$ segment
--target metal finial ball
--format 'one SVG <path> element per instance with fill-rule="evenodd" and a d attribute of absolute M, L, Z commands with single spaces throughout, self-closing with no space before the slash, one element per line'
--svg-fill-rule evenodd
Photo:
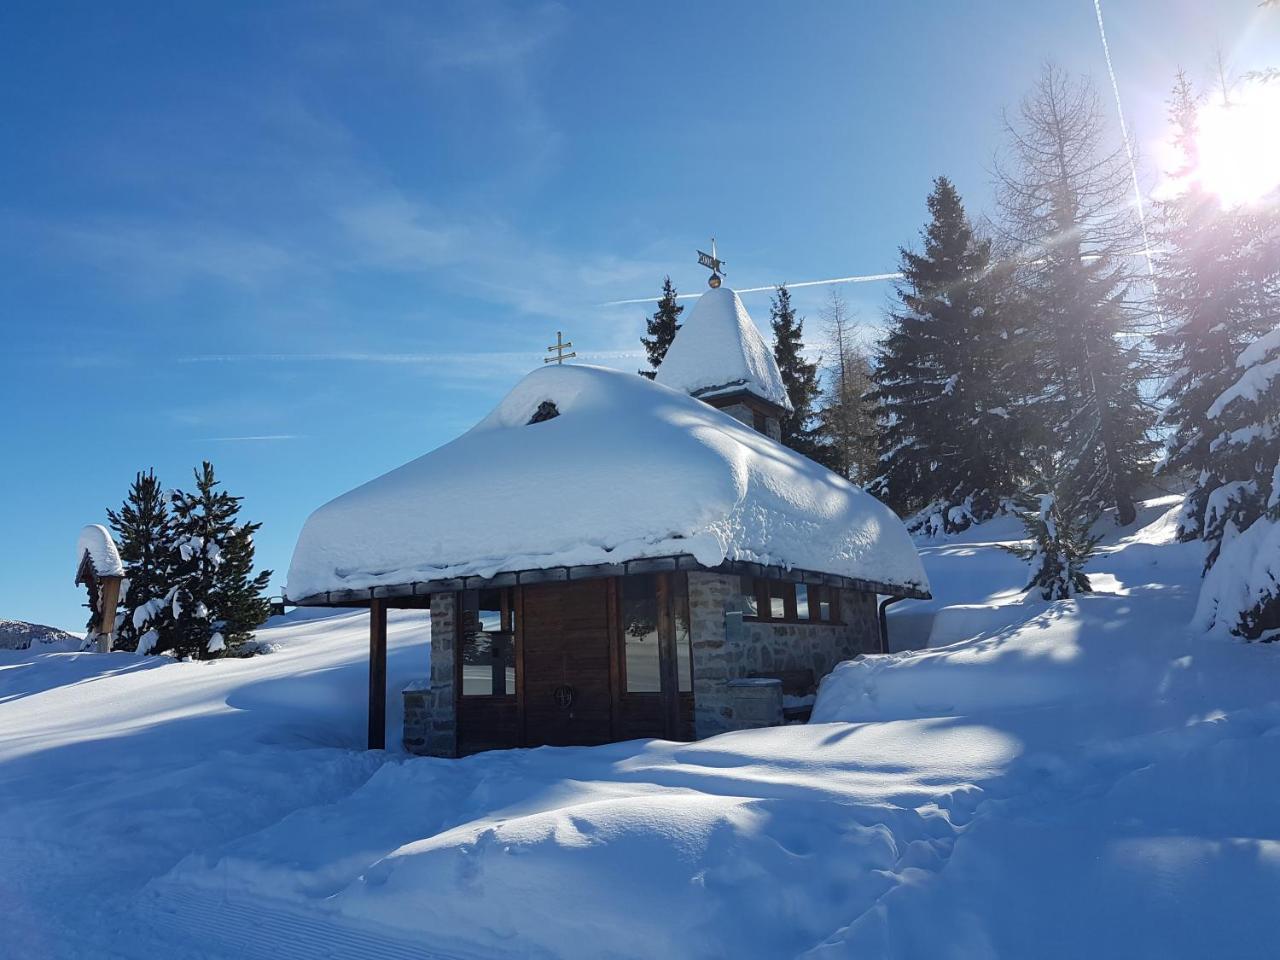
<path fill-rule="evenodd" d="M 710 277 L 708 281 L 709 286 L 714 289 L 719 288 L 722 282 L 721 277 L 717 274 L 713 273 Z"/>

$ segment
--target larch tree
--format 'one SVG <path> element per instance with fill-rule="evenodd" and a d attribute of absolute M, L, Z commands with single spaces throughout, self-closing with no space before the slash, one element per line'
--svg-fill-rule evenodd
<path fill-rule="evenodd" d="M 822 375 L 823 385 L 817 417 L 824 442 L 830 449 L 831 469 L 857 484 L 865 485 L 874 477 L 878 463 L 876 443 L 877 425 L 874 405 L 866 396 L 873 388 L 873 354 L 841 294 L 833 288 L 823 315 L 827 340 L 826 358 Z"/>
<path fill-rule="evenodd" d="M 680 327 L 679 317 L 684 308 L 678 303 L 676 290 L 669 276 L 664 278 L 662 297 L 658 300 L 655 312 L 647 319 L 646 328 L 647 336 L 641 338 L 651 369 L 639 371 L 642 376 L 653 379 Z"/>
<path fill-rule="evenodd" d="M 882 342 L 870 398 L 876 402 L 881 426 L 880 468 L 871 489 L 902 512 L 915 513 L 912 526 L 930 533 L 954 532 L 991 517 L 1015 491 L 1024 466 L 1018 418 L 1020 377 L 1010 364 L 1019 330 L 1014 321 L 1007 272 L 993 269 L 990 241 L 976 237 L 956 189 L 946 177 L 938 177 L 927 201 L 930 219 L 922 233 L 922 251 L 901 250 L 901 279 L 897 293 L 901 306 L 889 314 L 889 331 Z"/>
<path fill-rule="evenodd" d="M 1140 388 L 1154 374 L 1141 346 L 1148 312 L 1138 297 L 1139 282 L 1133 271 L 1134 257 L 1142 252 L 1141 234 L 1130 207 L 1131 174 L 1123 148 L 1105 149 L 1102 115 L 1097 95 L 1086 80 L 1074 81 L 1050 65 L 1022 103 L 1015 118 L 1005 118 L 1011 159 L 997 168 L 1002 227 L 1011 246 L 1019 252 L 1018 284 L 1031 309 L 1035 377 L 1041 385 L 1033 413 L 1067 454 L 1066 465 L 1082 498 L 1112 511 L 1122 527 L 1135 521 L 1138 487 L 1151 472 L 1153 410 Z"/>
<path fill-rule="evenodd" d="M 121 593 L 121 615 L 118 621 L 114 646 L 118 649 L 148 653 L 156 648 L 166 627 L 166 599 L 170 590 L 173 549 L 173 527 L 164 490 L 152 469 L 145 473 L 138 472 L 119 511 L 107 510 L 108 518 L 115 535 L 126 573 Z"/>

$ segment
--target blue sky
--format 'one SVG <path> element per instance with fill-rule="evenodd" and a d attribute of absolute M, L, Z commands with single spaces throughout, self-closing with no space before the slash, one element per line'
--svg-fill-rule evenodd
<path fill-rule="evenodd" d="M 703 288 L 693 251 L 715 233 L 733 285 L 756 286 L 893 270 L 898 246 L 917 236 L 932 176 L 950 175 L 976 214 L 987 209 L 1002 109 L 1016 104 L 1046 59 L 1093 76 L 1110 96 L 1091 2 L 685 4 L 307 3 L 133 4 L 7 2 L 0 12 L 0 225 L 0 410 L 0 616 L 81 628 L 81 595 L 72 585 L 76 531 L 120 501 L 135 470 L 152 466 L 168 485 L 184 485 L 201 458 L 211 459 L 249 517 L 263 522 L 258 556 L 281 584 L 301 521 L 323 501 L 448 440 L 478 420 L 539 357 L 560 328 L 593 360 L 634 369 L 645 308 L 605 303 L 653 294 L 668 271 L 682 292 Z M 1280 48 L 1280 16 L 1246 0 L 1111 0 L 1104 9 L 1125 108 L 1140 149 L 1161 136 L 1165 97 L 1179 64 L 1200 80 L 1212 77 L 1218 47 L 1232 71 L 1255 67 Z M 866 321 L 874 321 L 890 290 L 885 283 L 842 288 Z M 825 287 L 796 291 L 816 333 Z M 758 323 L 767 320 L 767 294 L 745 298 Z M 549 492 L 529 509 L 573 510 Z"/>

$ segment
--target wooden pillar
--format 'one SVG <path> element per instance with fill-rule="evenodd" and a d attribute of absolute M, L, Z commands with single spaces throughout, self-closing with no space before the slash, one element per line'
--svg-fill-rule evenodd
<path fill-rule="evenodd" d="M 386 680 L 387 666 L 386 662 L 387 646 L 386 626 L 387 622 L 386 600 L 373 598 L 370 602 L 370 647 L 368 713 L 368 749 L 385 750 Z"/>
<path fill-rule="evenodd" d="M 99 629 L 98 650 L 103 653 L 111 651 L 121 583 L 121 576 L 107 576 L 102 578 L 100 599 L 101 607 Z"/>
<path fill-rule="evenodd" d="M 660 677 L 660 702 L 663 719 L 664 736 L 668 739 L 680 739 L 680 725 L 677 660 L 675 642 L 675 625 L 672 606 L 674 593 L 671 582 L 672 574 L 660 573 L 656 576 L 657 586 L 658 634 Z"/>

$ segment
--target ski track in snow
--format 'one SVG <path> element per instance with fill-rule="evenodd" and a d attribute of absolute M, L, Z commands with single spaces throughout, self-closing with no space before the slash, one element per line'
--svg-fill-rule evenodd
<path fill-rule="evenodd" d="M 320 620 L 299 613 L 262 631 L 278 652 L 247 660 L 182 665 L 123 655 L 0 653 L 0 904 L 5 920 L 3 957 L 422 958 L 655 956 L 848 957 L 1273 957 L 1280 949 L 1272 914 L 1280 896 L 1280 835 L 1273 804 L 1280 773 L 1280 665 L 1276 648 L 1206 640 L 1188 634 L 1200 559 L 1197 546 L 1171 544 L 1171 500 L 1150 503 L 1136 531 L 1112 536 L 1093 566 L 1100 593 L 1052 605 L 1020 598 L 1021 565 L 996 547 L 1019 534 L 1004 518 L 921 548 L 938 600 L 897 605 L 891 630 L 928 636 L 929 649 L 842 665 L 822 689 L 812 725 L 728 734 L 690 745 L 644 741 L 598 747 L 504 751 L 451 762 L 363 752 L 366 622 L 358 613 Z M 426 671 L 425 617 L 406 613 L 391 621 L 388 741 L 399 739 L 398 688 Z"/>

